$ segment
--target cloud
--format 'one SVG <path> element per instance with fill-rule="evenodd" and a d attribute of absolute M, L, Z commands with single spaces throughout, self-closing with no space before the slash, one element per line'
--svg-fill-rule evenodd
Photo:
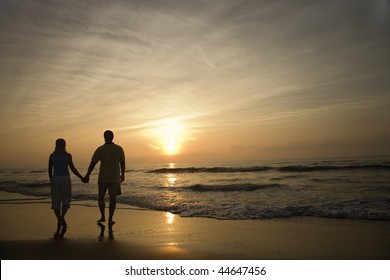
<path fill-rule="evenodd" d="M 157 146 L 158 145 L 148 144 L 148 148 L 149 146 L 152 150 L 161 151 L 161 147 Z"/>

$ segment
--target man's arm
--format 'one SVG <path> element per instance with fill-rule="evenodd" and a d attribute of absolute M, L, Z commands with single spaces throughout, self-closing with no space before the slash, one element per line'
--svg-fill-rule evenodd
<path fill-rule="evenodd" d="M 121 181 L 122 183 L 125 179 L 125 161 L 121 161 L 120 163 L 121 171 Z"/>
<path fill-rule="evenodd" d="M 90 165 L 89 165 L 87 173 L 85 177 L 84 177 L 86 182 L 89 182 L 89 177 L 97 163 L 98 162 L 91 161 Z"/>
<path fill-rule="evenodd" d="M 89 177 L 97 163 L 99 162 L 100 158 L 100 149 L 98 148 L 94 153 L 92 157 L 91 161 L 86 174 L 84 178 L 84 180 L 87 184 L 89 181 Z"/>

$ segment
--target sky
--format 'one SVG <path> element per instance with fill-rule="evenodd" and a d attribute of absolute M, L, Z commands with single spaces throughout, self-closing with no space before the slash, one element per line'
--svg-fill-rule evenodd
<path fill-rule="evenodd" d="M 225 161 L 316 158 L 321 157 L 390 156 L 390 0 L 341 0 L 249 1 L 229 0 L 213 1 L 83 0 L 58 1 L 38 0 L 0 0 L 0 168 L 17 167 L 45 167 L 57 138 L 64 138 L 76 166 L 88 165 L 95 148 L 104 143 L 103 133 L 107 128 L 115 133 L 114 142 L 124 147 L 127 165 L 158 162 Z"/>

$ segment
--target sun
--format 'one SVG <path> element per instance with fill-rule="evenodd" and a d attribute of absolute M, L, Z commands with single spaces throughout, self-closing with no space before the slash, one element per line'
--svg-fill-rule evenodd
<path fill-rule="evenodd" d="M 163 136 L 162 134 L 160 142 L 161 141 L 162 142 L 161 145 L 163 153 L 167 155 L 174 155 L 180 153 L 182 139 L 180 135 L 175 133 L 168 133 L 170 134 Z"/>
<path fill-rule="evenodd" d="M 176 120 L 172 119 L 167 119 L 160 122 L 158 126 L 156 126 L 154 130 L 155 142 L 152 146 L 159 147 L 154 150 L 158 150 L 165 155 L 175 155 L 180 153 L 182 149 L 183 142 L 185 129 L 184 130 L 184 125 L 180 122 Z"/>
<path fill-rule="evenodd" d="M 173 139 L 169 139 L 166 144 L 166 146 L 165 153 L 171 155 L 177 154 L 179 150 L 175 140 Z"/>

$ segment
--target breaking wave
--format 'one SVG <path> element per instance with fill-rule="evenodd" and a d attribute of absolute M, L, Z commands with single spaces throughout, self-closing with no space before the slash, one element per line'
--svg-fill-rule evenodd
<path fill-rule="evenodd" d="M 320 171 L 343 170 L 356 170 L 360 169 L 365 170 L 390 170 L 390 164 L 385 164 L 347 165 L 343 166 L 331 165 L 290 165 L 278 167 L 266 166 L 239 167 L 203 167 L 173 168 L 162 168 L 149 171 L 146 173 L 227 173 L 250 172 L 263 172 L 271 170 L 282 172 L 307 172 Z"/>
<path fill-rule="evenodd" d="M 279 184 L 241 184 L 219 185 L 209 185 L 197 184 L 191 186 L 187 188 L 193 191 L 204 192 L 215 192 L 217 191 L 222 192 L 243 191 L 253 191 L 261 189 L 277 187 L 283 186 Z"/>

